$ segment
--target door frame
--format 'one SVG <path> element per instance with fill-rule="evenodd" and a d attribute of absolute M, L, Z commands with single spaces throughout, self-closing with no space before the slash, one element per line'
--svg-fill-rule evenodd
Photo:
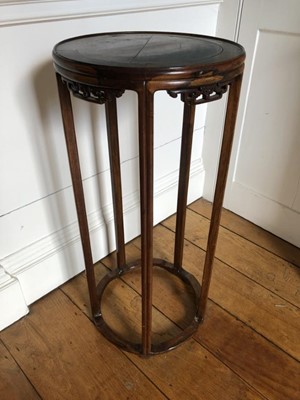
<path fill-rule="evenodd" d="M 203 149 L 203 160 L 205 168 L 205 180 L 203 193 L 203 197 L 209 201 L 213 201 L 214 191 L 216 180 L 221 143 L 227 102 L 227 98 L 225 95 L 223 101 L 209 103 L 207 107 L 207 113 L 205 125 Z M 216 36 L 235 41 L 238 41 L 244 0 L 225 0 L 220 5 L 218 17 Z M 235 154 L 236 139 L 237 135 L 235 135 L 235 141 L 233 146 L 232 154 Z M 247 85 L 243 84 L 240 103 L 241 103 L 243 98 L 243 89 Z M 229 171 L 229 176 L 232 174 L 232 162 Z M 225 195 L 224 205 L 226 206 L 226 193 Z M 238 130 L 238 120 L 237 124 L 236 133 Z M 240 111 L 243 105 L 241 104 L 240 104 Z M 240 114 L 239 112 L 238 117 L 239 119 Z M 227 182 L 229 183 L 229 177 Z"/>

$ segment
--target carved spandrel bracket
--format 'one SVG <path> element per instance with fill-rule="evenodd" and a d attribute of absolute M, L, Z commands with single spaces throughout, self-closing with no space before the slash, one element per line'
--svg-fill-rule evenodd
<path fill-rule="evenodd" d="M 196 105 L 214 101 L 222 98 L 223 94 L 227 93 L 229 82 L 223 83 L 219 83 L 208 85 L 204 85 L 199 87 L 174 90 L 167 90 L 168 94 L 175 99 L 180 93 L 181 99 L 184 103 L 192 104 L 196 104 Z"/>
<path fill-rule="evenodd" d="M 75 97 L 91 102 L 99 104 L 103 104 L 112 100 L 113 99 L 121 97 L 125 91 L 124 89 L 110 89 L 93 86 L 88 85 L 79 83 L 62 78 L 62 82 L 67 85 L 69 91 L 71 91 Z"/>

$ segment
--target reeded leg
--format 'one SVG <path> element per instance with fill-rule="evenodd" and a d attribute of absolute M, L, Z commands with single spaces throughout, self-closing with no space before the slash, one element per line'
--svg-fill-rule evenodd
<path fill-rule="evenodd" d="M 68 154 L 73 187 L 78 219 L 85 264 L 88 286 L 92 313 L 94 317 L 98 315 L 99 311 L 99 307 L 97 299 L 96 290 L 93 261 L 89 235 L 88 223 L 87 218 L 81 174 L 74 123 L 70 94 L 66 84 L 63 83 L 59 74 L 56 74 L 62 115 L 66 142 Z"/>
<path fill-rule="evenodd" d="M 240 75 L 232 82 L 229 93 L 225 123 L 221 150 L 215 191 L 213 205 L 210 228 L 209 232 L 206 255 L 203 274 L 201 294 L 199 305 L 198 316 L 201 320 L 204 318 L 207 302 L 208 294 L 212 272 L 212 267 L 215 253 L 221 215 L 221 211 L 224 197 L 226 181 L 228 172 L 231 151 L 238 107 L 240 91 L 242 79 L 242 75 Z"/>
<path fill-rule="evenodd" d="M 191 158 L 192 142 L 194 125 L 195 111 L 195 104 L 184 103 L 184 110 L 182 134 L 181 153 L 179 177 L 178 194 L 177 206 L 176 225 L 175 247 L 174 252 L 174 265 L 175 269 L 181 269 L 183 257 L 184 239 L 187 200 L 189 179 Z"/>
<path fill-rule="evenodd" d="M 142 280 L 142 354 L 145 355 L 149 354 L 151 350 L 151 332 L 152 310 L 152 284 L 153 254 L 153 94 L 149 92 L 145 85 L 143 90 L 138 93 L 139 109 L 139 148 L 140 170 L 140 196 L 141 218 L 141 258 Z"/>
<path fill-rule="evenodd" d="M 125 254 L 124 235 L 123 215 L 122 196 L 121 177 L 120 166 L 119 143 L 118 134 L 117 111 L 116 99 L 115 98 L 105 103 L 108 140 L 111 174 L 112 191 L 115 225 L 116 248 L 117 254 L 117 260 L 118 268 L 121 269 L 125 266 L 126 262 Z"/>

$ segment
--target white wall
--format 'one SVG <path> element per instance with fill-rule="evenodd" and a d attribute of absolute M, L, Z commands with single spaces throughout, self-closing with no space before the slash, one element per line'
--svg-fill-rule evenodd
<path fill-rule="evenodd" d="M 0 232 L 1 241 L 0 254 L 0 328 L 4 328 L 28 312 L 28 305 L 80 272 L 84 268 L 62 127 L 54 73 L 50 54 L 55 43 L 68 37 L 102 31 L 140 30 L 184 31 L 211 35 L 215 34 L 220 1 L 183 0 L 129 1 L 50 0 L 44 1 L 0 1 L 0 72 L 1 80 L 0 103 Z M 106 141 L 106 133 L 103 107 L 74 100 L 75 115 L 94 256 L 95 262 L 114 249 L 111 196 L 109 188 L 109 168 Z M 170 98 L 166 93 L 157 93 L 155 102 L 155 224 L 175 211 L 176 201 L 176 188 L 180 145 L 182 102 Z M 135 93 L 127 92 L 119 101 L 119 114 L 126 238 L 128 240 L 139 234 L 138 187 L 137 167 L 138 163 L 136 99 Z M 189 202 L 202 196 L 204 173 L 202 158 L 202 146 L 206 107 L 198 108 L 195 131 Z"/>

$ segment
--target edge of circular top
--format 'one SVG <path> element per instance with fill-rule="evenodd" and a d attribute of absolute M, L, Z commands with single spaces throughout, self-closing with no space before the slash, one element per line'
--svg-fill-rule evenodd
<path fill-rule="evenodd" d="M 131 35 L 140 34 L 150 34 L 173 35 L 182 35 L 187 37 L 198 38 L 206 39 L 214 41 L 218 41 L 232 45 L 239 48 L 241 50 L 241 54 L 227 61 L 227 60 L 220 62 L 212 63 L 209 65 L 214 65 L 223 64 L 227 62 L 242 58 L 241 62 L 245 59 L 246 53 L 244 47 L 240 44 L 231 40 L 213 36 L 197 34 L 185 32 L 156 31 L 115 31 L 113 32 L 107 32 L 95 33 L 83 35 L 76 36 L 65 39 L 59 42 L 53 47 L 52 54 L 55 63 L 57 59 L 68 61 L 74 61 L 69 58 L 64 56 L 57 53 L 58 46 L 62 44 L 80 39 L 98 36 L 120 35 L 125 34 Z M 107 68 L 107 66 L 97 65 L 97 64 L 75 60 L 74 60 L 77 64 L 94 66 L 95 67 Z M 169 70 L 176 71 L 180 71 L 185 67 L 179 66 L 175 66 L 173 67 L 168 67 Z M 150 67 L 154 70 L 163 70 L 163 67 Z M 146 67 L 136 67 L 135 70 L 144 70 Z M 127 67 L 120 66 L 116 67 L 111 68 L 126 69 Z M 198 64 L 194 64 L 193 67 L 199 65 L 203 65 L 200 63 Z"/>

